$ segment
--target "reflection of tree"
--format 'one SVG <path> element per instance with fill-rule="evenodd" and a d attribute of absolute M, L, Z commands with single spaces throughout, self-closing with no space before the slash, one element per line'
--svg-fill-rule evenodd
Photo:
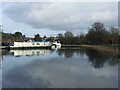
<path fill-rule="evenodd" d="M 86 54 L 87 55 L 89 60 L 95 68 L 100 68 L 104 66 L 105 62 L 112 66 L 118 64 L 119 62 L 118 58 L 117 57 L 109 56 L 111 55 L 106 55 L 97 51 L 97 50 L 86 48 L 76 49 L 69 48 L 65 49 L 59 49 L 57 52 L 59 56 L 63 56 L 63 55 L 67 58 L 71 58 L 74 54 L 78 55 L 82 55 Z"/>
<path fill-rule="evenodd" d="M 2 55 L 13 55 L 15 53 L 13 53 L 8 50 L 2 50 Z"/>
<path fill-rule="evenodd" d="M 106 55 L 98 52 L 98 51 L 91 49 L 86 49 L 86 55 L 87 55 L 89 59 L 92 63 L 95 68 L 99 68 L 103 67 L 105 62 L 107 62 L 111 65 L 117 64 L 118 62 L 118 60 L 112 59 L 112 56 Z"/>
<path fill-rule="evenodd" d="M 79 54 L 84 55 L 86 50 L 85 48 L 81 48 L 83 49 L 79 49 Z"/>
<path fill-rule="evenodd" d="M 61 49 L 57 51 L 57 53 L 59 56 L 63 56 L 63 51 L 62 53 L 63 49 L 62 51 Z"/>
<path fill-rule="evenodd" d="M 109 61 L 109 63 L 112 67 L 113 66 L 119 63 L 120 59 L 116 57 L 112 57 Z"/>
<path fill-rule="evenodd" d="M 85 51 L 84 49 L 76 49 L 68 48 L 66 49 L 59 49 L 57 52 L 59 56 L 62 56 L 63 55 L 67 58 L 69 58 L 73 56 L 75 52 L 78 56 L 80 54 L 84 55 Z"/>
<path fill-rule="evenodd" d="M 95 50 L 91 49 L 87 49 L 86 53 L 89 59 L 92 63 L 95 68 L 99 68 L 103 67 L 105 62 L 107 61 L 109 57 L 105 55 L 103 55 L 100 53 L 99 53 Z"/>
<path fill-rule="evenodd" d="M 68 58 L 72 57 L 74 53 L 72 49 L 67 49 L 69 50 L 66 50 L 64 55 L 65 55 L 66 58 Z"/>
<path fill-rule="evenodd" d="M 81 55 L 81 56 L 86 54 L 87 55 L 89 60 L 95 68 L 99 68 L 103 67 L 105 62 L 106 62 L 110 65 L 113 66 L 119 63 L 119 61 L 118 57 L 114 57 L 109 55 L 106 55 L 97 51 L 97 50 L 86 48 L 63 48 L 65 49 L 61 48 L 63 49 L 59 49 L 58 48 L 57 53 L 59 56 L 63 56 L 67 58 L 70 58 L 75 55 L 74 54 L 78 55 L 77 56 Z M 14 55 L 14 52 L 11 52 L 7 50 L 2 50 L 2 56 L 7 55 Z M 40 55 L 40 50 L 36 51 L 38 50 L 33 50 L 35 51 L 31 51 L 31 55 L 31 56 L 35 55 Z M 50 53 L 53 53 L 54 51 L 55 50 L 50 50 Z M 44 50 L 43 51 L 42 55 L 45 53 Z M 25 54 L 28 56 L 30 56 L 29 54 Z M 19 55 L 15 57 L 20 57 L 20 55 Z"/>
<path fill-rule="evenodd" d="M 74 52 L 72 49 L 61 49 L 57 51 L 58 55 L 61 56 L 63 55 L 67 58 L 69 58 L 73 56 Z"/>

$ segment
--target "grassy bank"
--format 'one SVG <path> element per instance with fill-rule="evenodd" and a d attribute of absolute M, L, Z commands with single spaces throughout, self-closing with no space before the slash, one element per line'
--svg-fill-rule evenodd
<path fill-rule="evenodd" d="M 120 46 L 118 45 L 81 45 L 81 47 L 84 47 L 96 49 L 98 51 L 102 53 L 114 56 L 120 58 L 120 52 L 119 54 L 120 50 Z"/>

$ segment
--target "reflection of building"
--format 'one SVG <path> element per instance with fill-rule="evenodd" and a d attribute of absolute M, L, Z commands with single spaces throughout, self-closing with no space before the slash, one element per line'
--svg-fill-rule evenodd
<path fill-rule="evenodd" d="M 39 49 L 35 50 L 36 49 L 32 50 L 10 50 L 10 52 L 14 53 L 14 56 L 27 56 L 40 55 L 44 55 L 48 53 L 50 51 L 46 49 L 47 50 L 44 49 L 43 51 L 42 49 L 38 50 Z"/>

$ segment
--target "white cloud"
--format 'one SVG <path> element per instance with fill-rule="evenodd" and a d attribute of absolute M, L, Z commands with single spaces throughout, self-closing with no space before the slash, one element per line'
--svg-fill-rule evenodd
<path fill-rule="evenodd" d="M 80 30 L 81 33 L 83 29 L 84 30 L 87 30 L 88 27 L 90 27 L 90 25 L 97 21 L 99 21 L 105 24 L 106 27 L 113 26 L 117 26 L 117 21 L 118 17 L 117 10 L 117 3 L 110 2 L 106 3 L 107 2 L 102 3 L 88 2 L 90 3 L 74 2 L 75 3 L 69 2 L 59 2 L 61 3 L 55 2 L 49 2 L 51 3 L 46 2 L 42 2 L 40 3 L 11 3 L 5 6 L 4 13 L 10 18 L 17 23 L 22 23 L 27 24 L 34 28 L 40 29 L 47 28 L 50 30 L 55 30 L 62 31 L 60 30 L 68 31 L 72 31 L 72 32 Z"/>

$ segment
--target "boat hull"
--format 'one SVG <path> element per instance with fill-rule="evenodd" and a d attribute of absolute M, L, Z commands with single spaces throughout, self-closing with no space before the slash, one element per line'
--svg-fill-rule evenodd
<path fill-rule="evenodd" d="M 11 47 L 10 45 L 10 49 L 51 49 L 51 46 L 46 46 L 34 47 Z"/>

